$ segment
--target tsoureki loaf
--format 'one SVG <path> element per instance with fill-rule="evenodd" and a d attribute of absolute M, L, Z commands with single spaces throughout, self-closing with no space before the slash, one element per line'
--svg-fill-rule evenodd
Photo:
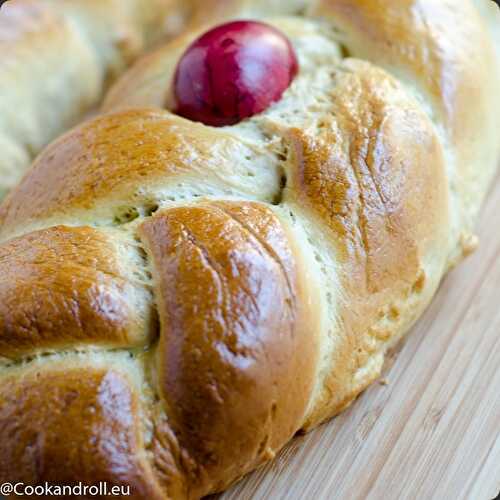
<path fill-rule="evenodd" d="M 9 89 L 0 98 L 0 172 L 5 171 L 4 187 L 11 187 L 40 148 L 97 102 L 110 76 L 150 42 L 183 26 L 182 33 L 139 60 L 110 90 L 98 115 L 49 144 L 0 207 L 0 482 L 90 484 L 131 485 L 134 499 L 193 499 L 222 490 L 275 455 L 298 431 L 310 429 L 346 408 L 382 371 L 385 355 L 426 309 L 445 273 L 478 245 L 472 227 L 500 159 L 500 14 L 489 0 L 393 0 L 239 1 L 233 0 L 120 2 L 64 0 L 43 1 L 13 0 L 11 9 L 0 14 L 0 43 L 11 44 L 15 59 L 0 62 L 0 87 Z M 210 126 L 175 115 L 174 79 L 180 59 L 193 41 L 219 23 L 239 18 L 261 20 L 289 38 L 298 60 L 298 73 L 280 99 L 255 115 L 223 128 Z M 131 38 L 117 44 L 126 25 Z"/>

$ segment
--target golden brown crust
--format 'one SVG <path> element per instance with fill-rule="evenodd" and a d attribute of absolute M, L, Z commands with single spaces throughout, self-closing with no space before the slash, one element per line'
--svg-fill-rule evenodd
<path fill-rule="evenodd" d="M 149 293 L 132 274 L 134 262 L 119 262 L 119 242 L 114 243 L 103 233 L 90 228 L 71 228 L 60 226 L 37 232 L 15 239 L 0 247 L 0 356 L 11 358 L 30 355 L 39 352 L 88 345 L 115 347 L 147 345 L 151 331 L 152 316 L 149 303 Z"/>
<path fill-rule="evenodd" d="M 308 317 L 304 309 L 303 287 L 292 251 L 280 223 L 269 209 L 259 204 L 218 202 L 162 211 L 144 223 L 140 229 L 154 263 L 161 334 L 157 355 L 160 392 L 168 410 L 169 422 L 184 450 L 196 466 L 191 473 L 190 496 L 197 498 L 206 493 L 221 490 L 243 474 L 271 457 L 300 427 L 309 401 L 316 362 L 317 343 L 314 331 L 314 318 Z"/>
<path fill-rule="evenodd" d="M 419 255 L 419 248 L 427 252 L 429 244 L 428 237 L 448 223 L 447 183 L 443 154 L 437 137 L 428 119 L 386 73 L 358 61 L 351 61 L 343 64 L 343 72 L 337 76 L 337 85 L 331 94 L 332 114 L 322 121 L 320 130 L 315 134 L 305 133 L 296 128 L 283 129 L 292 148 L 291 174 L 283 200 L 310 204 L 316 213 L 315 221 L 321 221 L 333 231 L 341 262 L 351 259 L 359 261 L 366 269 L 362 273 L 369 292 L 391 288 L 395 281 L 415 272 L 415 262 Z"/>
<path fill-rule="evenodd" d="M 266 172 L 263 180 L 248 177 L 256 165 L 270 155 L 266 152 L 256 153 L 228 133 L 193 123 L 161 110 L 135 110 L 101 117 L 72 131 L 48 147 L 36 161 L 31 171 L 0 207 L 0 226 L 3 236 L 18 227 L 57 216 L 61 221 L 66 215 L 90 211 L 89 222 L 95 219 L 95 213 L 112 220 L 126 206 L 153 205 L 158 192 L 170 186 L 178 187 L 183 179 L 198 181 L 202 178 L 206 186 L 224 186 L 228 193 L 241 190 L 248 197 L 272 198 L 274 180 L 272 171 Z"/>
<path fill-rule="evenodd" d="M 457 212 L 459 230 L 470 232 L 486 189 L 497 166 L 500 152 L 497 118 L 500 113 L 500 98 L 498 94 L 498 83 L 500 79 L 499 61 L 491 35 L 473 2 L 469 1 L 454 1 L 431 2 L 424 0 L 401 0 L 390 2 L 383 0 L 320 0 L 311 10 L 311 14 L 319 16 L 339 29 L 342 41 L 353 56 L 368 60 L 389 70 L 404 81 L 409 89 L 420 95 L 431 117 L 444 132 L 442 139 L 447 155 L 448 173 L 452 187 L 452 196 L 456 194 L 460 201 L 454 208 Z M 497 19 L 497 32 L 500 25 L 500 14 L 491 9 L 491 17 Z M 485 5 L 491 1 L 481 0 Z"/>
<path fill-rule="evenodd" d="M 130 486 L 131 498 L 161 498 L 141 449 L 143 445 L 140 430 L 137 396 L 124 376 L 113 370 L 83 366 L 72 368 L 63 363 L 55 363 L 49 368 L 32 368 L 20 377 L 16 372 L 2 378 L 0 388 L 0 481 L 33 485 L 48 483 L 52 485 L 76 485 L 80 481 L 85 485 L 97 485 L 100 481 L 107 482 L 109 486 Z"/>
<path fill-rule="evenodd" d="M 487 74 L 485 64 L 492 61 L 492 44 L 479 19 L 479 14 L 470 1 L 446 2 L 430 2 L 423 0 L 403 0 L 389 3 L 383 0 L 320 0 L 311 10 L 311 14 L 326 17 L 336 28 L 340 29 L 342 42 L 346 43 L 356 57 L 364 58 L 382 66 L 397 68 L 400 74 L 416 77 L 415 83 L 422 86 L 437 106 L 437 110 L 456 134 L 466 136 L 470 125 L 462 122 L 461 114 L 474 102 L 481 102 L 490 96 L 483 96 L 478 85 L 474 83 L 478 74 Z M 460 30 L 453 29 L 460 22 Z M 478 73 L 472 74 L 474 68 Z"/>
<path fill-rule="evenodd" d="M 354 375 L 380 347 L 372 339 L 378 322 L 389 310 L 396 315 L 402 314 L 400 303 L 407 301 L 412 294 L 421 294 L 426 278 L 427 259 L 432 255 L 434 272 L 442 274 L 447 256 L 448 234 L 441 230 L 449 224 L 448 190 L 443 154 L 432 125 L 421 111 L 395 87 L 393 81 L 383 72 L 363 63 L 353 61 L 345 64 L 346 72 L 338 77 L 332 96 L 334 118 L 323 122 L 321 130 L 314 136 L 292 128 L 288 136 L 292 157 L 284 203 L 310 210 L 308 217 L 327 232 L 335 249 L 343 295 L 338 311 L 341 328 L 336 332 L 339 338 L 331 365 L 331 372 L 326 381 L 324 396 L 316 402 L 319 412 L 310 416 L 310 421 L 316 423 L 340 411 L 362 388 L 353 386 Z M 384 333 L 386 339 L 397 335 L 400 325 L 395 321 Z"/>

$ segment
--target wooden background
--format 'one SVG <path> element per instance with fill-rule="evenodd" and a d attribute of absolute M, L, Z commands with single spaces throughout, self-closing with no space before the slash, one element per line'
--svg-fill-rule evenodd
<path fill-rule="evenodd" d="M 430 308 L 401 346 L 400 352 L 389 361 L 385 376 L 388 384 L 375 383 L 343 414 L 309 434 L 295 439 L 273 463 L 249 476 L 218 500 L 272 499 L 385 500 L 421 499 L 458 500 L 492 500 L 500 490 L 500 175 L 488 198 L 478 227 L 481 243 L 480 250 L 447 277 Z"/>

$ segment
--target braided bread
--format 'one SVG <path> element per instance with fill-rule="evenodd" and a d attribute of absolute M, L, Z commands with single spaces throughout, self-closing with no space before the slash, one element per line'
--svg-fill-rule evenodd
<path fill-rule="evenodd" d="M 108 93 L 99 116 L 62 136 L 43 151 L 25 177 L 0 206 L 0 481 L 129 484 L 135 498 L 197 498 L 221 490 L 274 456 L 298 430 L 308 430 L 346 408 L 381 373 L 385 354 L 418 318 L 430 302 L 444 274 L 477 246 L 472 226 L 500 158 L 499 36 L 500 15 L 491 1 L 403 0 L 329 0 L 282 2 L 211 0 L 192 4 L 186 32 L 139 60 Z M 178 60 L 191 41 L 215 23 L 233 17 L 260 17 L 287 35 L 297 52 L 301 72 L 280 100 L 261 113 L 230 127 L 213 128 L 170 113 L 172 80 Z"/>
<path fill-rule="evenodd" d="M 0 18 L 0 149 L 0 198 L 19 181 L 34 157 L 45 145 L 77 122 L 81 115 L 97 105 L 107 84 L 120 74 L 132 60 L 163 36 L 174 33 L 182 23 L 183 12 L 174 0 L 10 0 L 1 5 Z M 175 15 L 171 15 L 175 5 Z"/>

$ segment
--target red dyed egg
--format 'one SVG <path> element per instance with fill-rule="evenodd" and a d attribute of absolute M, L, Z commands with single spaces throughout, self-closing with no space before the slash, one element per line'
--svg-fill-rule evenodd
<path fill-rule="evenodd" d="M 214 126 L 231 125 L 265 110 L 272 103 L 279 100 L 298 72 L 297 58 L 289 41 L 282 33 L 267 24 L 251 21 L 236 21 L 219 26 L 204 34 L 189 47 L 180 60 L 176 71 L 174 83 L 174 94 L 176 102 L 176 113 L 189 119 Z"/>

